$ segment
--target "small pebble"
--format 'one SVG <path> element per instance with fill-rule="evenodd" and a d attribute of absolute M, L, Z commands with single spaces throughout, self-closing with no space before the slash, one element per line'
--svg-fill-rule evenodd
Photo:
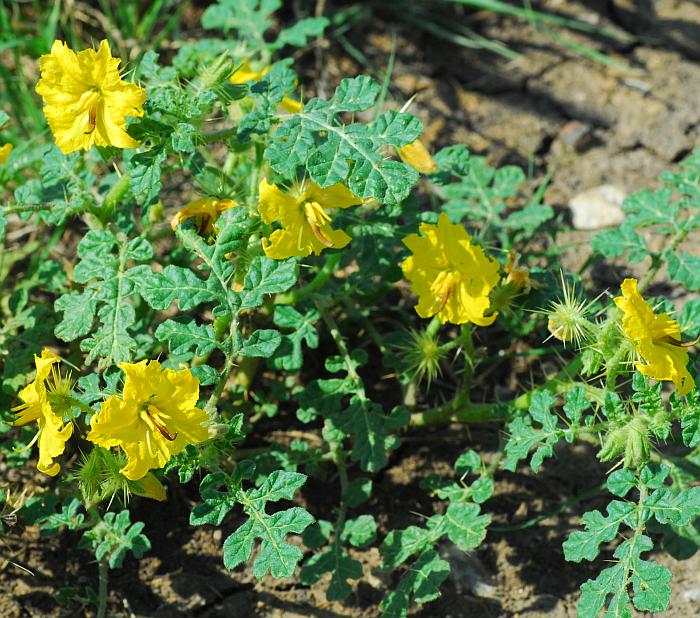
<path fill-rule="evenodd" d="M 572 211 L 573 227 L 579 230 L 593 230 L 620 225 L 624 219 L 624 213 L 621 207 L 626 195 L 624 189 L 617 185 L 602 185 L 577 194 L 570 200 L 569 207 Z"/>

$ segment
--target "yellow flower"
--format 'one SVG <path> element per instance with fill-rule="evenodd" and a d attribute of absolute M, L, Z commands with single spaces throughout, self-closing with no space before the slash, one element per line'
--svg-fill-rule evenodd
<path fill-rule="evenodd" d="M 268 240 L 263 240 L 263 247 L 267 256 L 274 259 L 284 259 L 294 256 L 306 257 L 312 252 L 318 256 L 325 248 L 341 248 L 346 246 L 351 239 L 344 231 L 332 229 L 332 219 L 326 210 L 330 208 L 345 208 L 363 203 L 363 200 L 354 195 L 348 188 L 340 183 L 327 188 L 322 188 L 308 180 L 295 184 L 289 193 L 285 193 L 276 186 L 263 179 L 260 184 L 259 212 L 264 221 L 269 224 L 275 221 L 280 221 L 284 228 L 274 231 Z"/>
<path fill-rule="evenodd" d="M 13 148 L 12 144 L 8 143 L 0 147 L 0 164 L 4 164 L 6 163 Z"/>
<path fill-rule="evenodd" d="M 398 148 L 398 153 L 401 159 L 420 173 L 425 174 L 433 173 L 437 170 L 437 166 L 424 144 L 418 139 L 411 143 Z"/>
<path fill-rule="evenodd" d="M 462 226 L 451 223 L 446 214 L 441 213 L 437 225 L 423 223 L 419 229 L 424 235 L 410 234 L 403 241 L 413 254 L 404 260 L 401 265 L 404 275 L 411 283 L 412 290 L 420 298 L 416 308 L 418 315 L 425 318 L 437 315 L 441 322 L 460 324 L 468 322 L 483 326 L 492 324 L 497 314 L 485 315 L 490 306 L 489 294 L 499 281 L 499 266 L 496 261 L 486 256 L 481 248 L 472 244 L 470 236 Z"/>
<path fill-rule="evenodd" d="M 621 286 L 622 296 L 614 298 L 616 306 L 623 312 L 622 328 L 626 336 L 633 341 L 637 352 L 643 362 L 636 363 L 635 367 L 642 374 L 657 380 L 665 380 L 672 381 L 678 390 L 679 397 L 687 394 L 694 386 L 694 381 L 687 369 L 688 351 L 685 344 L 681 343 L 681 332 L 679 324 L 665 313 L 656 315 L 653 309 L 644 300 L 638 291 L 637 279 L 629 278 L 624 280 Z"/>
<path fill-rule="evenodd" d="M 44 349 L 40 357 L 35 355 L 36 378 L 17 395 L 24 402 L 11 410 L 18 413 L 14 425 L 22 426 L 37 420 L 39 430 L 27 449 L 38 440 L 39 452 L 39 461 L 37 467 L 40 471 L 54 477 L 60 470 L 60 465 L 53 460 L 64 452 L 66 442 L 73 433 L 73 423 L 64 424 L 63 418 L 53 410 L 48 397 L 48 391 L 60 388 L 67 383 L 62 380 L 58 371 L 54 366 L 60 362 L 58 357 L 48 349 Z M 53 380 L 48 379 L 51 373 Z"/>
<path fill-rule="evenodd" d="M 171 226 L 173 230 L 183 221 L 190 218 L 195 218 L 197 233 L 201 235 L 207 235 L 217 231 L 215 224 L 222 212 L 231 208 L 238 204 L 234 201 L 226 199 L 220 199 L 212 197 L 207 197 L 194 200 L 178 211 L 171 221 Z"/>
<path fill-rule="evenodd" d="M 42 96 L 45 104 L 44 111 L 58 146 L 65 154 L 82 149 L 89 150 L 94 145 L 133 148 L 140 143 L 125 132 L 125 116 L 142 116 L 146 92 L 138 86 L 121 80 L 118 68 L 121 59 L 112 57 L 108 41 L 102 40 L 98 50 L 88 49 L 77 54 L 63 42 L 55 40 L 50 54 L 42 56 L 39 61 L 41 78 L 36 87 L 36 92 Z"/>
<path fill-rule="evenodd" d="M 159 361 L 143 361 L 136 363 L 119 363 L 126 376 L 122 398 L 111 396 L 103 403 L 100 412 L 92 417 L 90 430 L 87 439 L 104 448 L 121 447 L 127 456 L 128 464 L 119 471 L 129 480 L 140 480 L 152 469 L 163 467 L 172 456 L 182 451 L 187 445 L 201 442 L 208 438 L 208 415 L 196 406 L 199 396 L 199 382 L 187 368 L 177 371 L 161 368 Z"/>

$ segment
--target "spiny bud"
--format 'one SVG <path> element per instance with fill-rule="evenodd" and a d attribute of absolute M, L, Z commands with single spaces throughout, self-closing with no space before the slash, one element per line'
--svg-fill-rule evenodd
<path fill-rule="evenodd" d="M 562 276 L 562 296 L 559 300 L 552 302 L 549 308 L 544 312 L 548 319 L 547 326 L 551 336 L 565 343 L 572 342 L 580 349 L 586 340 L 590 338 L 596 332 L 596 326 L 588 319 L 593 301 L 580 300 L 576 298 L 574 286 L 567 285 Z"/>
<path fill-rule="evenodd" d="M 410 330 L 405 344 L 398 346 L 400 356 L 405 364 L 407 370 L 415 382 L 420 383 L 425 380 L 428 386 L 442 371 L 440 364 L 444 354 L 437 338 L 432 332 Z"/>

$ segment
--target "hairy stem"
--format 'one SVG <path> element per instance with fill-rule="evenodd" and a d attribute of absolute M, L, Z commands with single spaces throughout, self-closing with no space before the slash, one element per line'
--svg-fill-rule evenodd
<path fill-rule="evenodd" d="M 108 589 L 108 563 L 104 560 L 99 560 L 98 565 L 99 580 L 98 581 L 98 599 L 97 618 L 105 618 L 106 616 L 107 599 Z"/>

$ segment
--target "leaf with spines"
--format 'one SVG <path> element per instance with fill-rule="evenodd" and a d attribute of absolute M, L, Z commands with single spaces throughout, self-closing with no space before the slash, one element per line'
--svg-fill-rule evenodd
<path fill-rule="evenodd" d="M 92 334 L 81 342 L 81 349 L 89 353 L 86 359 L 87 364 L 99 359 L 99 367 L 103 368 L 121 361 L 129 361 L 138 346 L 132 330 L 136 319 L 135 310 L 129 299 L 140 290 L 141 281 L 150 269 L 144 265 L 131 265 L 136 261 L 148 261 L 152 256 L 152 250 L 146 239 L 138 238 L 127 240 L 122 233 L 116 234 L 108 230 L 91 230 L 83 238 L 78 247 L 79 261 L 73 272 L 74 281 L 85 286 L 82 292 L 68 294 L 56 299 L 55 310 L 64 312 L 64 318 L 56 327 L 56 334 L 68 342 L 90 333 Z M 97 316 L 97 328 L 93 327 Z M 77 307 L 82 302 L 83 308 Z M 148 335 L 141 335 L 148 340 Z"/>
<path fill-rule="evenodd" d="M 628 260 L 632 263 L 636 263 L 640 262 L 650 254 L 645 240 L 634 228 L 629 222 L 625 222 L 619 227 L 601 232 L 594 236 L 592 240 L 591 245 L 594 251 L 606 257 L 619 257 L 626 254 Z"/>
<path fill-rule="evenodd" d="M 383 151 L 386 147 L 409 143 L 419 137 L 423 126 L 408 114 L 389 112 L 380 116 L 374 124 L 366 125 L 358 123 L 343 126 L 338 115 L 347 112 L 358 112 L 369 108 L 375 103 L 381 87 L 369 77 L 361 76 L 355 78 L 342 80 L 331 99 L 326 101 L 317 98 L 309 100 L 301 111 L 279 125 L 270 146 L 266 149 L 265 156 L 274 170 L 288 178 L 294 177 L 299 167 L 305 167 L 309 177 L 321 187 L 326 187 L 339 183 L 346 184 L 353 193 L 364 200 L 372 198 L 387 204 L 399 204 L 418 180 L 418 172 L 402 162 L 386 158 Z"/>
<path fill-rule="evenodd" d="M 670 589 L 669 582 L 672 576 L 670 570 L 640 557 L 641 553 L 653 549 L 653 543 L 649 537 L 642 535 L 636 535 L 622 542 L 615 551 L 614 556 L 619 562 L 613 566 L 605 569 L 595 579 L 589 580 L 581 586 L 581 595 L 578 605 L 578 617 L 583 618 L 597 618 L 604 607 L 608 598 L 612 597 L 607 606 L 606 617 L 632 618 L 629 587 L 632 586 L 632 603 L 637 610 L 659 612 L 667 609 L 670 597 Z"/>
<path fill-rule="evenodd" d="M 267 503 L 283 499 L 290 500 L 296 491 L 306 480 L 306 476 L 295 472 L 278 471 L 272 473 L 260 488 L 237 491 L 235 500 L 241 504 L 249 519 L 225 540 L 223 548 L 224 565 L 231 570 L 251 557 L 256 541 L 260 540 L 260 549 L 253 563 L 253 574 L 259 579 L 269 572 L 276 578 L 293 576 L 296 565 L 303 556 L 302 552 L 297 546 L 289 544 L 285 539 L 288 534 L 300 534 L 315 521 L 313 517 L 301 507 L 294 507 L 269 515 L 265 512 Z"/>
<path fill-rule="evenodd" d="M 167 341 L 170 352 L 177 355 L 184 355 L 192 350 L 195 356 L 204 356 L 219 347 L 212 325 L 198 324 L 193 320 L 184 322 L 169 319 L 159 325 L 155 332 L 156 339 L 160 341 Z"/>
<path fill-rule="evenodd" d="M 598 510 L 588 512 L 583 515 L 584 531 L 573 531 L 563 545 L 565 559 L 574 562 L 580 562 L 584 560 L 594 560 L 598 555 L 600 545 L 613 540 L 617 536 L 620 526 L 624 523 L 629 524 L 633 515 L 636 511 L 635 504 L 619 501 L 612 501 L 607 508 L 607 515 L 605 516 Z"/>

